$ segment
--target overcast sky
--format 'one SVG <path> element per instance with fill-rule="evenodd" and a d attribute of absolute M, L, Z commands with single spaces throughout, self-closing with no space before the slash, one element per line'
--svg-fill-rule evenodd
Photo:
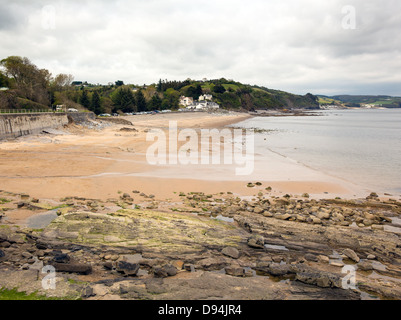
<path fill-rule="evenodd" d="M 122 0 L 118 1 L 102 0 L 70 0 L 42 1 L 20 0 L 10 1 L 0 0 L 0 59 L 13 55 L 26 56 L 40 68 L 46 68 L 54 74 L 67 73 L 74 75 L 75 80 L 106 84 L 118 80 L 135 84 L 148 84 L 157 82 L 159 78 L 172 80 L 225 78 L 301 94 L 376 94 L 401 95 L 401 1 L 397 0 L 225 0 Z M 353 7 L 357 20 L 353 20 Z"/>

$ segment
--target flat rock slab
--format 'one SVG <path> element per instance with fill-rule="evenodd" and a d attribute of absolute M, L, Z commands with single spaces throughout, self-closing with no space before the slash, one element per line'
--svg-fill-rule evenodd
<path fill-rule="evenodd" d="M 41 235 L 41 239 L 73 242 L 88 245 L 101 245 L 140 248 L 142 252 L 156 252 L 164 254 L 181 254 L 198 253 L 207 248 L 212 248 L 237 247 L 241 242 L 245 242 L 248 235 L 246 231 L 231 224 L 221 221 L 184 214 L 158 212 L 147 210 L 121 210 L 113 214 L 102 214 L 83 212 L 69 213 L 59 217 L 50 224 Z"/>

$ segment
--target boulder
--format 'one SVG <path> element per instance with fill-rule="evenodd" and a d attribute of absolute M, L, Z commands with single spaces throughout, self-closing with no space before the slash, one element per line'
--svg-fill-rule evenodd
<path fill-rule="evenodd" d="M 69 255 L 68 254 L 64 254 L 60 253 L 62 254 L 56 254 L 53 259 L 54 262 L 57 263 L 69 263 L 70 259 Z"/>
<path fill-rule="evenodd" d="M 259 206 L 258 206 L 254 208 L 254 213 L 258 214 L 262 214 L 264 211 L 264 209 Z"/>
<path fill-rule="evenodd" d="M 237 248 L 231 247 L 227 247 L 222 250 L 222 254 L 226 256 L 230 257 L 234 259 L 238 259 L 240 257 L 240 253 Z"/>
<path fill-rule="evenodd" d="M 83 291 L 81 296 L 83 297 L 81 298 L 89 298 L 95 296 L 93 288 L 88 286 L 89 287 L 86 287 Z"/>
<path fill-rule="evenodd" d="M 267 272 L 273 276 L 280 277 L 278 276 L 283 276 L 292 272 L 290 266 L 285 264 L 275 263 L 271 263 L 267 269 Z"/>
<path fill-rule="evenodd" d="M 177 275 L 177 268 L 175 266 L 171 265 L 167 265 L 163 266 L 163 268 L 166 272 L 168 276 L 173 276 Z"/>
<path fill-rule="evenodd" d="M 254 248 L 260 249 L 264 249 L 264 242 L 265 242 L 263 237 L 259 236 L 251 236 L 247 241 L 248 246 Z"/>
<path fill-rule="evenodd" d="M 225 259 L 218 257 L 220 258 L 207 258 L 203 259 L 198 262 L 198 266 L 202 269 L 206 270 L 207 271 L 215 270 L 219 270 L 225 267 L 226 263 Z"/>
<path fill-rule="evenodd" d="M 110 262 L 105 262 L 107 263 L 103 263 L 105 264 L 103 265 L 105 269 L 110 270 L 114 269 L 113 268 L 113 264 Z"/>
<path fill-rule="evenodd" d="M 365 271 L 369 271 L 373 270 L 373 266 L 371 262 L 367 261 L 362 261 L 357 265 L 359 270 Z"/>
<path fill-rule="evenodd" d="M 347 256 L 348 258 L 357 263 L 359 263 L 360 259 L 356 253 L 351 249 L 345 249 L 343 252 L 343 254 Z"/>
<path fill-rule="evenodd" d="M 320 220 L 329 219 L 330 217 L 330 213 L 326 211 L 321 211 L 317 213 L 317 218 L 322 219 Z"/>
<path fill-rule="evenodd" d="M 74 264 L 56 263 L 51 263 L 51 264 L 56 270 L 58 272 L 75 273 L 87 275 L 91 273 L 92 273 L 92 269 L 91 265 L 83 264 Z"/>
<path fill-rule="evenodd" d="M 123 273 L 124 275 L 129 276 L 135 276 L 137 273 L 139 269 L 139 264 L 132 264 L 124 261 L 120 261 L 116 264 L 116 268 L 117 272 Z"/>
<path fill-rule="evenodd" d="M 302 272 L 298 272 L 296 275 L 296 280 L 310 285 L 314 285 L 323 288 L 342 288 L 342 278 L 336 275 L 324 272 L 317 272 L 319 271 L 312 272 L 304 271 Z"/>
<path fill-rule="evenodd" d="M 280 214 L 278 215 L 277 215 L 274 217 L 280 220 L 288 220 L 292 217 L 291 214 Z"/>
<path fill-rule="evenodd" d="M 236 277 L 243 277 L 245 276 L 245 272 L 244 268 L 243 268 L 238 265 L 233 265 L 225 268 L 226 275 L 227 274 Z"/>

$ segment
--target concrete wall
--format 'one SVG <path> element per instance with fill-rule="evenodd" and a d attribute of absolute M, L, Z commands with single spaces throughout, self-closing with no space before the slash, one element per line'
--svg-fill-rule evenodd
<path fill-rule="evenodd" d="M 15 138 L 26 135 L 33 134 L 37 134 L 46 129 L 57 128 L 67 124 L 73 122 L 78 124 L 90 120 L 95 120 L 96 118 L 94 113 L 38 113 L 34 114 L 8 114 L 0 115 L 0 140 L 5 139 Z"/>

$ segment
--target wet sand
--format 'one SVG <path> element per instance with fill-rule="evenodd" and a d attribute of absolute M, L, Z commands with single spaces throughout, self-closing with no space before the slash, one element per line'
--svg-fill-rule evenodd
<path fill-rule="evenodd" d="M 121 192 L 131 192 L 135 190 L 154 195 L 159 200 L 169 199 L 177 201 L 179 192 L 203 192 L 207 193 L 230 192 L 242 196 L 253 196 L 269 187 L 273 189 L 270 195 L 299 194 L 307 193 L 316 198 L 332 198 L 337 196 L 348 198 L 366 196 L 366 191 L 350 182 L 334 178 L 273 153 L 264 156 L 255 154 L 255 171 L 250 176 L 237 176 L 234 171 L 239 166 L 231 165 L 174 165 L 152 166 L 146 161 L 146 152 L 151 143 L 146 141 L 148 129 L 157 128 L 167 129 L 170 121 L 178 121 L 178 128 L 219 128 L 245 120 L 250 116 L 243 114 L 174 113 L 164 114 L 123 117 L 133 123 L 138 132 L 124 132 L 119 130 L 127 125 L 113 125 L 100 131 L 90 130 L 72 126 L 60 129 L 67 134 L 59 135 L 44 135 L 23 137 L 16 140 L 0 143 L 0 189 L 12 192 L 27 193 L 32 197 L 52 199 L 73 196 L 104 200 L 118 197 Z M 249 182 L 261 182 L 263 185 L 252 188 L 246 187 Z"/>

